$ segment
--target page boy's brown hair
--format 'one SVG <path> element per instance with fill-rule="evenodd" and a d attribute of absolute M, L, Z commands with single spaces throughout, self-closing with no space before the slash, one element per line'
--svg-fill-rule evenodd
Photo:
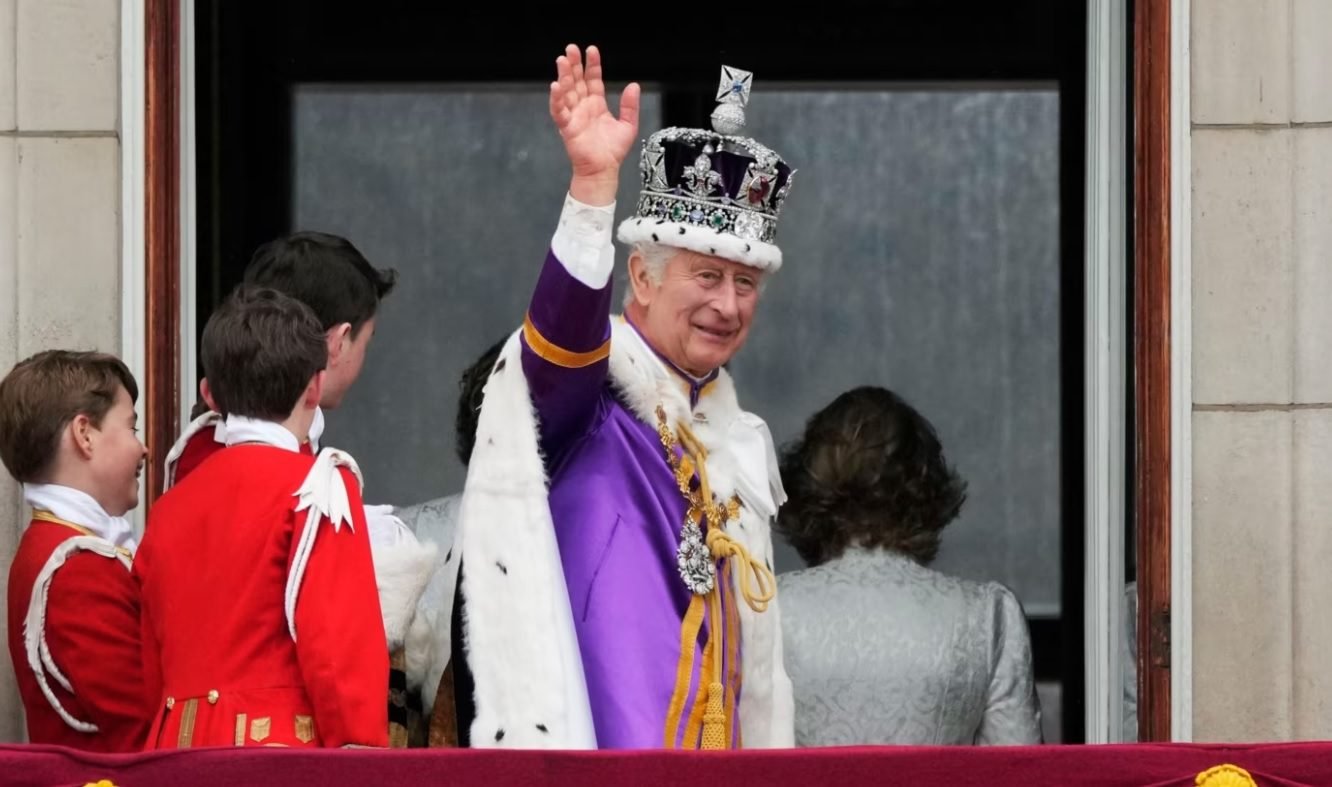
<path fill-rule="evenodd" d="M 78 414 L 86 415 L 93 425 L 100 428 L 103 419 L 114 403 L 119 389 L 123 387 L 133 401 L 137 401 L 138 391 L 136 381 L 122 360 L 106 353 L 87 351 L 49 350 L 34 355 L 17 364 L 0 382 L 0 459 L 12 477 L 22 483 L 39 482 L 55 459 L 62 431 Z"/>

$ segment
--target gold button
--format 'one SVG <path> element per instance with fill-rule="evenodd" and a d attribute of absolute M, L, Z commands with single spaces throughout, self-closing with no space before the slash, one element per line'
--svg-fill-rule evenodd
<path fill-rule="evenodd" d="M 175 701 L 173 696 L 169 696 L 166 700 L 166 708 L 169 710 L 174 708 Z"/>
<path fill-rule="evenodd" d="M 218 700 L 220 695 L 217 689 L 208 691 L 207 700 L 209 704 L 216 704 Z"/>

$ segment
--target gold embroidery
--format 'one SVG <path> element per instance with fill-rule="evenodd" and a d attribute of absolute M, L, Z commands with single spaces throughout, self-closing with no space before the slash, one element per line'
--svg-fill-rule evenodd
<path fill-rule="evenodd" d="M 247 714 L 241 713 L 236 715 L 235 719 L 234 738 L 234 746 L 243 746 L 245 739 L 245 732 L 247 720 Z"/>
<path fill-rule="evenodd" d="M 271 732 L 271 717 L 259 717 L 251 721 L 250 726 L 250 736 L 253 741 L 261 743 L 268 738 Z"/>
<path fill-rule="evenodd" d="M 178 737 L 178 748 L 188 748 L 192 747 L 192 743 L 198 703 L 198 699 L 190 699 L 185 702 L 180 729 Z"/>
<path fill-rule="evenodd" d="M 297 715 L 295 718 L 295 736 L 301 743 L 310 743 L 314 738 L 314 732 L 313 717 L 306 715 Z"/>
<path fill-rule="evenodd" d="M 1195 779 L 1195 784 L 1199 787 L 1255 787 L 1256 782 L 1246 770 L 1237 766 L 1229 764 L 1223 764 L 1209 769 L 1198 774 Z"/>

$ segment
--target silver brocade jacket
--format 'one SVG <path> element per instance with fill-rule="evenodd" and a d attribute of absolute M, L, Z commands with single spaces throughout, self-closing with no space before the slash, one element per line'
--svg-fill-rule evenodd
<path fill-rule="evenodd" d="M 1035 692 L 1029 633 L 1021 605 L 1011 591 L 996 583 L 981 583 L 947 576 L 890 551 L 853 549 L 827 564 L 779 576 L 786 667 L 794 686 L 796 746 L 867 745 L 1032 744 L 1041 743 L 1039 703 Z"/>

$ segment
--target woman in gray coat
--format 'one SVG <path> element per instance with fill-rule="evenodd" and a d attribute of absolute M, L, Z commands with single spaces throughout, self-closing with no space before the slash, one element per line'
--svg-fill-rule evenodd
<path fill-rule="evenodd" d="M 780 512 L 777 527 L 812 567 L 779 576 L 786 666 L 794 685 L 796 745 L 919 744 L 1040 744 L 1040 712 L 1033 679 L 1029 633 L 1022 607 L 1011 591 L 996 582 L 981 583 L 948 576 L 928 567 L 938 550 L 941 530 L 956 517 L 965 498 L 965 484 L 945 462 L 941 445 L 930 423 L 898 396 L 884 388 L 864 387 L 843 394 L 809 421 L 805 435 L 783 454 L 782 477 L 789 499 Z"/>

